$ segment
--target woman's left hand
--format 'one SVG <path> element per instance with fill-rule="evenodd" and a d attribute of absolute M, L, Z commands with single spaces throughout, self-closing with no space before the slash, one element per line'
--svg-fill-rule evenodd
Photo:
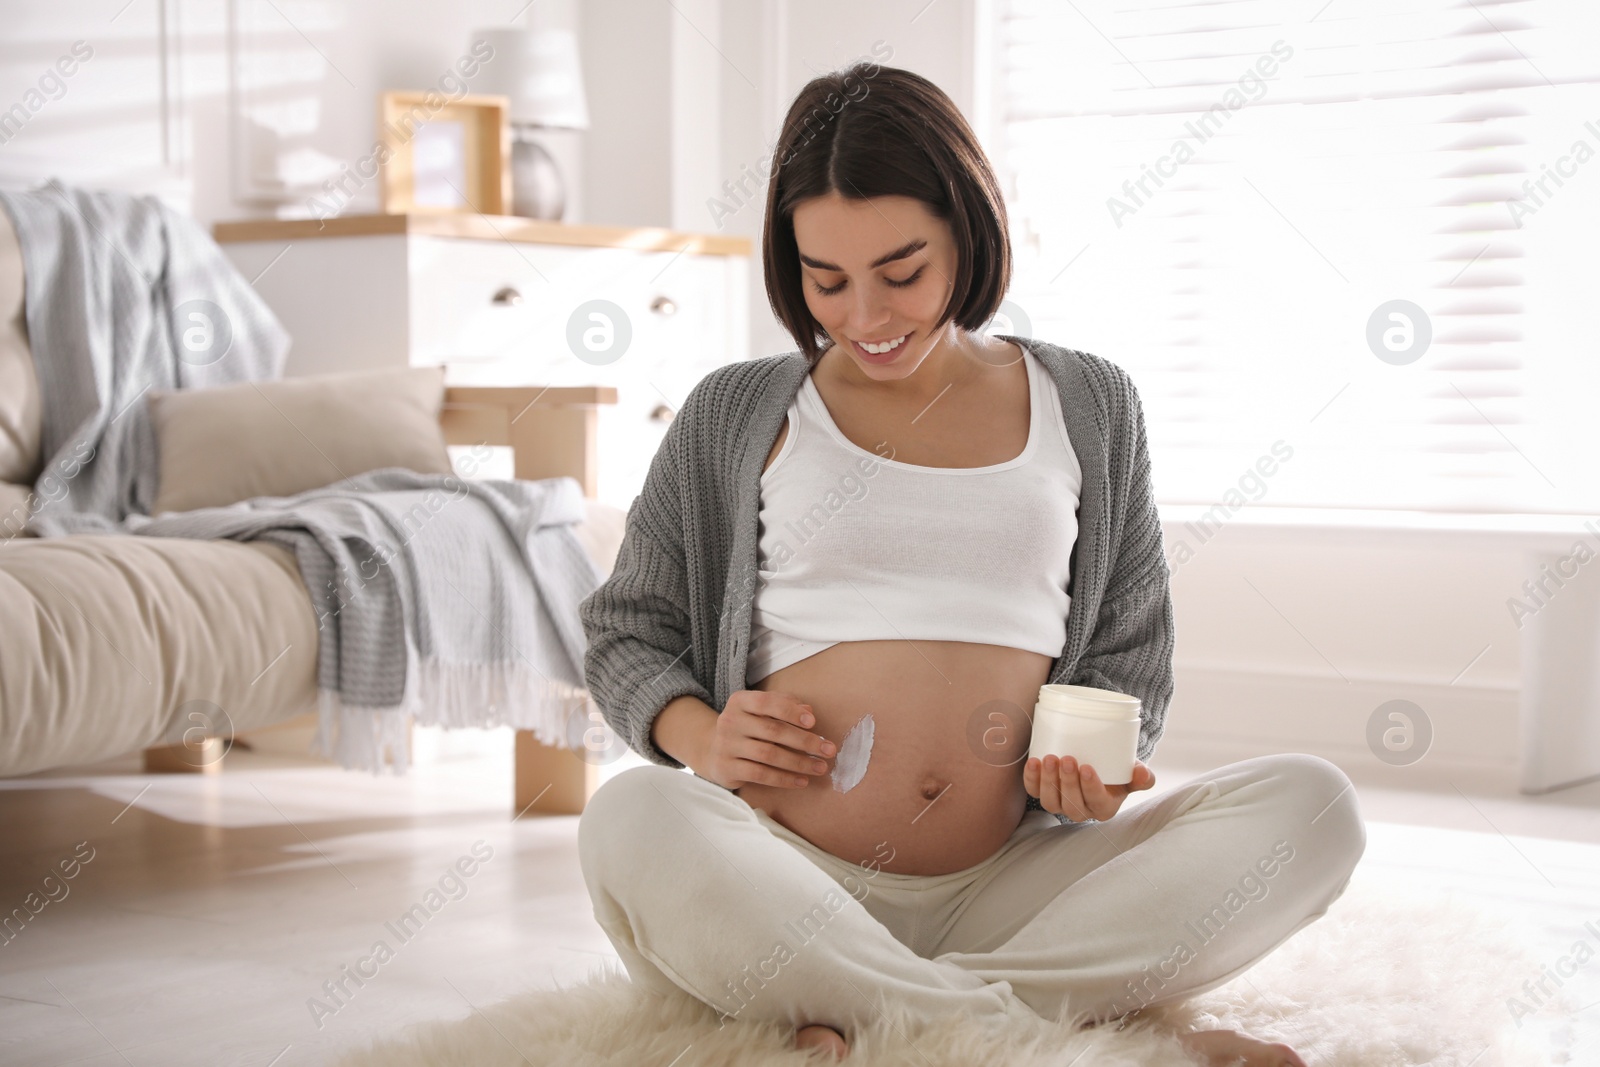
<path fill-rule="evenodd" d="M 1048 755 L 1042 759 L 1030 757 L 1025 762 L 1023 772 L 1024 785 L 1028 794 L 1040 800 L 1042 807 L 1051 814 L 1064 815 L 1076 822 L 1089 820 L 1105 821 L 1114 816 L 1129 792 L 1150 789 L 1156 780 L 1153 772 L 1139 760 L 1134 763 L 1131 782 L 1124 785 L 1105 785 L 1089 765 L 1079 766 L 1075 757 Z"/>

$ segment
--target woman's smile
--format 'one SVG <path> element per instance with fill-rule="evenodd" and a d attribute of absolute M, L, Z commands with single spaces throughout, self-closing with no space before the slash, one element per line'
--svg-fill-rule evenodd
<path fill-rule="evenodd" d="M 893 362 L 897 358 L 906 350 L 911 334 L 907 333 L 897 338 L 891 338 L 892 346 L 885 350 L 878 344 L 873 344 L 874 351 L 863 346 L 862 342 L 851 338 L 851 344 L 858 358 L 871 363 L 881 365 Z"/>

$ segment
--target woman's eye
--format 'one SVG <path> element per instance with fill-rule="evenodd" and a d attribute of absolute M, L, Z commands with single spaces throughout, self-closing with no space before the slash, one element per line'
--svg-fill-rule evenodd
<path fill-rule="evenodd" d="M 922 273 L 926 266 L 918 267 L 913 274 L 903 282 L 897 282 L 892 278 L 883 278 L 887 284 L 893 286 L 898 290 L 903 290 L 908 285 L 914 285 L 918 278 L 922 277 Z M 841 282 L 834 286 L 825 286 L 813 279 L 810 285 L 823 296 L 831 296 L 844 288 L 846 283 Z"/>

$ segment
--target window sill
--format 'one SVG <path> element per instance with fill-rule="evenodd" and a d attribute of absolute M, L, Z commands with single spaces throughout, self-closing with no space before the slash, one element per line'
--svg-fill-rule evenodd
<path fill-rule="evenodd" d="M 1303 534 L 1437 539 L 1441 537 L 1499 547 L 1541 550 L 1568 550 L 1576 539 L 1586 538 L 1600 543 L 1600 519 L 1577 514 L 1466 513 L 1325 508 L 1275 507 L 1250 504 L 1232 511 L 1226 505 L 1158 504 L 1162 524 L 1174 533 L 1188 532 L 1205 540 L 1225 527 L 1256 534 L 1277 529 Z"/>

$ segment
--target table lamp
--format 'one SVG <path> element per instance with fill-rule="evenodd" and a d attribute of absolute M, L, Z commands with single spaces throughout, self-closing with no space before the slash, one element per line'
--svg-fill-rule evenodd
<path fill-rule="evenodd" d="M 566 195 L 562 175 L 553 157 L 533 137 L 537 129 L 587 130 L 589 124 L 576 35 L 570 30 L 497 28 L 474 31 L 473 41 L 486 41 L 494 51 L 473 80 L 473 92 L 506 96 L 509 100 L 509 120 L 512 131 L 512 212 L 518 216 L 559 221 L 564 214 Z"/>

